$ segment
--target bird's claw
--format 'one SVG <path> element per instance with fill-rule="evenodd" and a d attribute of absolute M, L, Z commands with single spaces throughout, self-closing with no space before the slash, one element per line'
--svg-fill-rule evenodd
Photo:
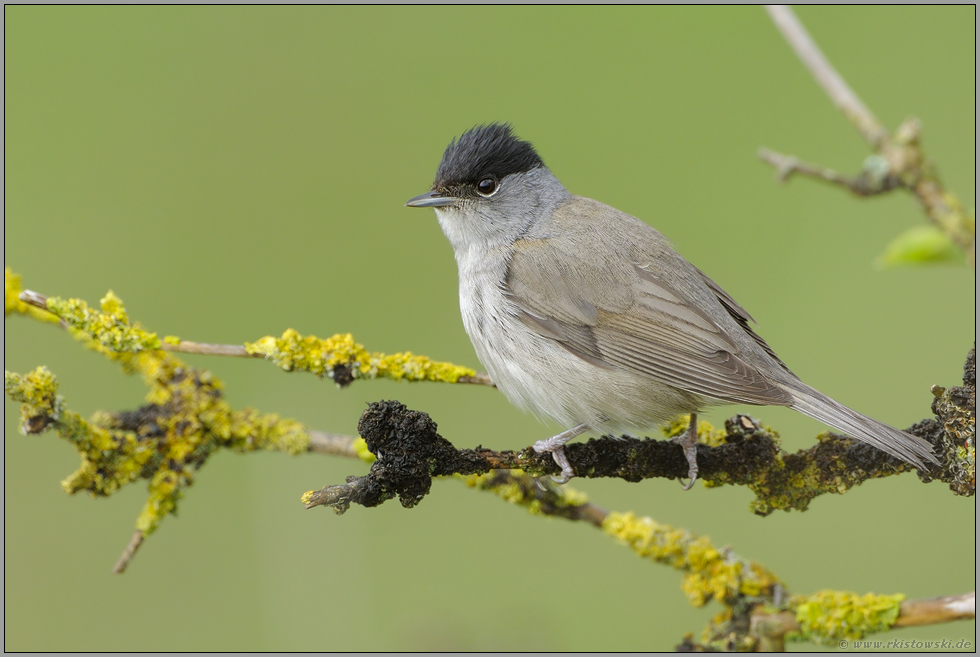
<path fill-rule="evenodd" d="M 673 441 L 681 446 L 685 457 L 689 466 L 688 477 L 689 481 L 684 485 L 682 481 L 682 490 L 686 491 L 691 489 L 694 485 L 698 477 L 698 467 L 696 457 L 697 452 L 696 448 L 697 442 L 697 414 L 691 414 L 690 424 L 687 430 L 681 435 L 674 438 Z"/>
<path fill-rule="evenodd" d="M 561 476 L 551 478 L 558 485 L 566 483 L 574 476 L 574 472 L 564 452 L 563 446 L 570 440 L 588 430 L 586 424 L 580 424 L 561 433 L 544 440 L 536 442 L 533 446 L 534 451 L 538 453 L 550 452 L 555 462 L 561 469 Z"/>
<path fill-rule="evenodd" d="M 567 483 L 574 476 L 574 472 L 564 452 L 563 446 L 564 442 L 557 442 L 555 439 L 561 436 L 556 436 L 545 440 L 539 441 L 534 444 L 533 449 L 538 453 L 550 452 L 555 462 L 561 469 L 561 474 L 557 476 L 550 477 L 554 483 L 560 485 Z"/>

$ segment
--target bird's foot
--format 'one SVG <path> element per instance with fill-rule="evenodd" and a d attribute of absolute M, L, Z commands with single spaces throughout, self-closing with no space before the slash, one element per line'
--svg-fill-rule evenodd
<path fill-rule="evenodd" d="M 561 475 L 551 477 L 556 484 L 566 484 L 575 474 L 563 450 L 564 444 L 589 429 L 586 425 L 581 424 L 545 440 L 537 441 L 533 446 L 534 451 L 538 453 L 550 452 L 555 462 L 561 469 Z"/>
<path fill-rule="evenodd" d="M 548 441 L 540 441 L 534 445 L 534 450 L 539 453 L 547 451 L 551 452 L 553 458 L 556 463 L 561 469 L 561 474 L 557 476 L 550 476 L 553 482 L 560 485 L 567 483 L 570 479 L 574 477 L 574 472 L 564 452 L 563 446 L 557 446 L 551 449 L 539 448 L 539 446 Z"/>
<path fill-rule="evenodd" d="M 689 482 L 683 485 L 683 490 L 690 490 L 696 481 L 698 476 L 698 467 L 696 459 L 697 431 L 697 414 L 692 412 L 688 429 L 682 435 L 674 437 L 673 441 L 681 446 L 685 457 L 689 466 L 688 476 Z"/>

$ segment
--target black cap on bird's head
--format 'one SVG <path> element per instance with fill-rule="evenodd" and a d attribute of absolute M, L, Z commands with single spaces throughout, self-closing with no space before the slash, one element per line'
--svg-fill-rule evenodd
<path fill-rule="evenodd" d="M 450 143 L 446 149 L 437 171 L 434 188 L 449 183 L 478 183 L 481 179 L 491 176 L 499 180 L 508 175 L 526 172 L 545 165 L 531 144 L 514 136 L 511 125 L 506 123 L 493 123 L 472 128 Z"/>
<path fill-rule="evenodd" d="M 447 146 L 437 171 L 431 192 L 412 199 L 405 205 L 412 207 L 437 207 L 451 205 L 458 197 L 478 193 L 483 196 L 490 196 L 502 179 L 509 175 L 529 172 L 545 165 L 531 143 L 516 138 L 509 123 L 492 123 L 475 127 L 465 132 Z"/>

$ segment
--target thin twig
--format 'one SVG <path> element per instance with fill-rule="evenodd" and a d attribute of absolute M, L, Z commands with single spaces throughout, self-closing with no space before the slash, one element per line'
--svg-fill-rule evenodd
<path fill-rule="evenodd" d="M 37 308 L 47 311 L 48 309 L 46 303 L 47 297 L 31 290 L 22 290 L 18 296 L 19 300 Z"/>
<path fill-rule="evenodd" d="M 114 567 L 112 572 L 116 574 L 120 574 L 124 572 L 143 542 L 145 537 L 143 531 L 137 530 L 124 550 Z"/>
<path fill-rule="evenodd" d="M 909 118 L 898 128 L 892 137 L 825 57 L 791 9 L 784 5 L 767 5 L 766 9 L 773 21 L 801 60 L 827 94 L 878 154 L 867 159 L 860 174 L 853 177 L 843 176 L 826 168 L 802 162 L 793 157 L 764 150 L 759 151 L 760 158 L 775 167 L 781 181 L 796 172 L 843 186 L 862 196 L 878 194 L 898 188 L 908 189 L 916 196 L 931 223 L 963 250 L 969 263 L 975 266 L 975 218 L 940 181 L 935 167 L 928 162 L 919 141 L 921 127 L 917 119 Z"/>
<path fill-rule="evenodd" d="M 960 595 L 902 601 L 899 615 L 893 627 L 903 627 L 935 624 L 945 622 L 975 618 L 975 592 Z"/>
<path fill-rule="evenodd" d="M 486 372 L 478 372 L 472 376 L 461 376 L 457 381 L 457 383 L 484 385 L 492 387 L 496 387 Z"/>
<path fill-rule="evenodd" d="M 310 432 L 310 441 L 309 452 L 357 458 L 359 453 L 353 448 L 354 438 L 349 436 L 334 434 L 314 430 Z M 113 568 L 112 572 L 116 574 L 123 574 L 146 538 L 141 530 L 136 530 L 127 546 L 124 550 Z"/>
<path fill-rule="evenodd" d="M 766 5 L 766 9 L 772 20 L 801 60 L 835 104 L 858 129 L 862 135 L 873 147 L 878 148 L 888 140 L 889 134 L 826 58 L 790 7 L 785 5 Z"/>
<path fill-rule="evenodd" d="M 264 355 L 259 353 L 249 353 L 243 345 L 204 343 L 182 340 L 177 344 L 173 344 L 165 342 L 161 344 L 161 350 L 182 353 L 251 358 L 264 358 Z"/>
<path fill-rule="evenodd" d="M 308 451 L 314 453 L 325 454 L 357 458 L 359 455 L 353 446 L 355 438 L 350 436 L 329 433 L 315 430 L 309 431 L 310 442 Z"/>
<path fill-rule="evenodd" d="M 807 163 L 793 156 L 779 153 L 761 147 L 758 152 L 759 158 L 773 166 L 780 182 L 786 182 L 792 174 L 798 172 L 832 182 L 845 185 L 849 184 L 849 178 L 832 170 L 821 167 L 817 165 Z"/>
<path fill-rule="evenodd" d="M 780 182 L 786 182 L 793 174 L 797 173 L 842 186 L 854 193 L 861 196 L 872 196 L 899 187 L 902 183 L 896 178 L 888 174 L 886 162 L 885 166 L 886 170 L 878 175 L 867 169 L 857 176 L 848 176 L 837 172 L 831 169 L 803 161 L 791 155 L 781 154 L 762 147 L 757 153 L 760 159 L 773 166 Z"/>
<path fill-rule="evenodd" d="M 31 290 L 24 290 L 19 293 L 18 298 L 21 301 L 29 305 L 50 313 L 46 305 L 47 297 Z M 59 318 L 58 324 L 60 328 L 67 329 L 69 324 L 63 319 Z"/>
<path fill-rule="evenodd" d="M 243 345 L 203 343 L 181 340 L 177 345 L 165 342 L 161 345 L 161 349 L 166 351 L 183 353 L 233 357 L 256 358 L 262 359 L 266 356 L 261 353 L 249 353 Z M 464 384 L 483 385 L 495 387 L 487 373 L 478 372 L 472 376 L 462 376 L 455 382 Z"/>

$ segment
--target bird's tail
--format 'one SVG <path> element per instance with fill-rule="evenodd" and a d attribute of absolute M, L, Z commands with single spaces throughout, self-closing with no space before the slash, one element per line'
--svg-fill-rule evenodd
<path fill-rule="evenodd" d="M 789 390 L 795 401 L 789 407 L 825 424 L 853 438 L 857 439 L 920 468 L 924 468 L 924 460 L 939 465 L 931 444 L 925 440 L 882 423 L 854 411 L 801 382 L 795 382 Z"/>

